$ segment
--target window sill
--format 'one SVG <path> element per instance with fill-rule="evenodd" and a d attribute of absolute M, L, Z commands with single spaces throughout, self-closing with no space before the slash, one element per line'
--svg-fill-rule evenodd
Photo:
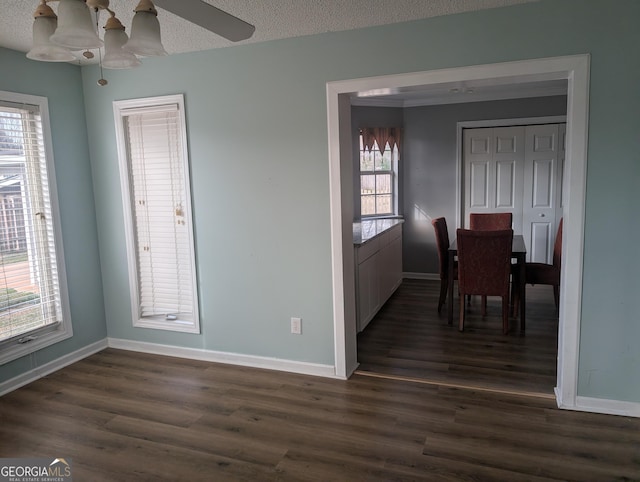
<path fill-rule="evenodd" d="M 358 220 L 355 222 L 367 220 L 390 219 L 401 219 L 405 218 L 401 215 L 381 215 L 379 216 L 373 215 L 371 216 L 363 216 Z"/>
<path fill-rule="evenodd" d="M 69 323 L 62 323 L 59 329 L 42 335 L 26 343 L 19 343 L 16 341 L 5 346 L 0 350 L 0 366 L 14 360 L 28 355 L 44 348 L 72 337 L 73 333 Z"/>

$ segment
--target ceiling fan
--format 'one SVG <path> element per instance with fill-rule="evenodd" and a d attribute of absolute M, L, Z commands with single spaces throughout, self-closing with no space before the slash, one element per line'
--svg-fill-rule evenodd
<path fill-rule="evenodd" d="M 88 59 L 94 58 L 91 49 L 99 49 L 101 67 L 116 69 L 134 68 L 141 63 L 138 57 L 167 55 L 160 38 L 160 26 L 153 0 L 139 0 L 134 15 L 130 37 L 125 33 L 125 28 L 117 18 L 115 12 L 109 8 L 110 0 L 39 0 L 40 2 L 34 14 L 33 37 L 33 48 L 26 54 L 29 59 L 50 62 L 67 62 L 76 60 L 75 51 L 84 51 L 82 55 Z M 201 0 L 155 0 L 155 4 L 168 11 L 229 40 L 235 42 L 250 38 L 256 30 L 254 26 L 236 17 Z M 99 11 L 105 11 L 110 15 L 104 26 L 104 41 L 98 36 Z M 58 2 L 57 15 L 48 4 Z M 102 78 L 99 85 L 105 85 L 106 81 Z M 104 46 L 104 60 L 100 51 Z M 92 18 L 90 11 L 96 12 Z"/>
<path fill-rule="evenodd" d="M 201 0 L 155 0 L 156 5 L 166 10 L 206 29 L 231 41 L 235 42 L 247 39 L 251 37 L 255 30 L 254 26 L 232 15 Z"/>

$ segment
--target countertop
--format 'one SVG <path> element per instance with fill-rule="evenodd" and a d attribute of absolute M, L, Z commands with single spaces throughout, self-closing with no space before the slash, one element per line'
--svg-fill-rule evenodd
<path fill-rule="evenodd" d="M 399 218 L 390 218 L 386 219 L 366 219 L 359 222 L 353 222 L 353 241 L 356 246 L 361 245 L 372 239 L 395 226 L 404 222 L 404 220 Z"/>

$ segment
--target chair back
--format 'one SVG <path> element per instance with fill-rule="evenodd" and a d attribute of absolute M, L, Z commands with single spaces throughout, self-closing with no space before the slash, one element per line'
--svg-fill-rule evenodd
<path fill-rule="evenodd" d="M 560 269 L 561 265 L 562 244 L 563 226 L 563 218 L 561 218 L 555 240 L 554 244 L 553 259 L 553 266 Z"/>
<path fill-rule="evenodd" d="M 510 283 L 511 261 L 513 230 L 485 231 L 457 229 L 458 273 L 460 294 L 486 295 L 493 296 L 508 296 Z"/>
<path fill-rule="evenodd" d="M 506 230 L 512 228 L 512 213 L 509 212 L 505 213 L 470 213 L 469 225 L 471 230 Z"/>
<path fill-rule="evenodd" d="M 438 218 L 433 219 L 431 223 L 434 228 L 439 261 L 439 270 L 440 278 L 444 279 L 448 273 L 448 251 L 450 244 L 448 230 L 446 220 L 443 216 Z"/>

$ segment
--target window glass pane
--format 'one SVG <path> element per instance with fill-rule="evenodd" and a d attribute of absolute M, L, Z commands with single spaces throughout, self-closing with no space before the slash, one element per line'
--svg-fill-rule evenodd
<path fill-rule="evenodd" d="M 376 214 L 376 195 L 362 195 L 361 198 L 361 209 L 362 215 L 372 215 Z"/>
<path fill-rule="evenodd" d="M 391 174 L 378 174 L 374 177 L 376 177 L 376 194 L 392 194 L 391 185 Z"/>
<path fill-rule="evenodd" d="M 391 161 L 392 152 L 387 142 L 384 154 L 385 155 L 381 155 L 379 151 L 376 151 L 375 170 L 379 170 L 390 171 L 392 167 L 392 159 Z"/>
<path fill-rule="evenodd" d="M 374 165 L 373 152 L 366 150 L 361 150 L 360 155 L 360 171 L 374 171 Z M 362 136 L 361 139 L 362 141 Z"/>
<path fill-rule="evenodd" d="M 392 212 L 391 195 L 382 195 L 380 196 L 376 196 L 376 204 L 377 214 L 388 214 Z"/>
<path fill-rule="evenodd" d="M 376 184 L 376 175 L 361 175 L 361 195 L 375 194 Z"/>

